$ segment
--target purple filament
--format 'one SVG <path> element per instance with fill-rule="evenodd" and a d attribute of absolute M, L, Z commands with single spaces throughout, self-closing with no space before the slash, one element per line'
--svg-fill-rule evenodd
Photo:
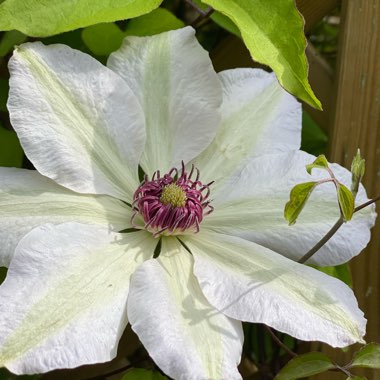
<path fill-rule="evenodd" d="M 155 237 L 162 235 L 176 235 L 186 232 L 194 233 L 199 232 L 199 226 L 204 216 L 209 214 L 214 210 L 208 199 L 210 192 L 210 185 L 214 182 L 204 185 L 199 179 L 199 170 L 192 165 L 189 175 L 185 169 L 183 161 L 180 177 L 177 168 L 173 168 L 161 178 L 160 171 L 156 171 L 153 175 L 150 181 L 146 175 L 144 180 L 134 194 L 132 225 L 136 228 L 142 228 L 134 223 L 135 218 L 139 214 L 143 217 L 145 229 L 153 233 Z M 182 207 L 175 207 L 170 204 L 163 204 L 160 200 L 164 187 L 174 184 L 180 187 L 186 195 L 185 205 Z M 194 173 L 196 178 L 192 179 Z"/>

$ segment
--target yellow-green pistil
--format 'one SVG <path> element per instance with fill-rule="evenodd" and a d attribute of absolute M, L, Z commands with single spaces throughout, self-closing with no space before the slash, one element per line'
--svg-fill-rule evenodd
<path fill-rule="evenodd" d="M 174 208 L 180 207 L 184 207 L 186 204 L 186 194 L 184 190 L 179 186 L 173 183 L 164 187 L 161 194 L 160 198 L 160 202 L 165 205 L 169 205 L 173 207 Z"/>

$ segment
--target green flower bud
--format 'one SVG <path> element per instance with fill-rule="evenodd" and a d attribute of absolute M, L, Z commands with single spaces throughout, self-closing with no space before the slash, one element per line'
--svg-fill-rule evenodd
<path fill-rule="evenodd" d="M 355 198 L 356 196 L 358 191 L 359 185 L 365 172 L 365 160 L 361 158 L 360 151 L 360 149 L 358 149 L 356 154 L 352 162 L 351 168 L 352 178 L 351 191 L 353 194 Z"/>

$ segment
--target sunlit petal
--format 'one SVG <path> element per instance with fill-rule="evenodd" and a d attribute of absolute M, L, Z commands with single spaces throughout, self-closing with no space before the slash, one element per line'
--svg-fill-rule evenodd
<path fill-rule="evenodd" d="M 37 228 L 27 235 L 19 244 L 10 266 L 6 280 L 0 288 L 0 365 L 6 367 L 15 373 L 38 373 L 45 372 L 58 368 L 70 368 L 85 364 L 108 361 L 116 355 L 118 341 L 127 323 L 126 304 L 129 286 L 129 277 L 140 263 L 152 256 L 156 242 L 144 232 L 139 232 L 122 235 L 113 233 L 101 227 L 70 223 L 57 226 L 49 225 Z"/>
<path fill-rule="evenodd" d="M 164 33 L 150 37 L 127 37 L 121 49 L 111 55 L 108 61 L 109 67 L 123 77 L 138 98 L 144 111 L 147 131 L 147 140 L 141 163 L 145 171 L 150 175 L 158 169 L 165 173 L 172 167 L 180 165 L 181 161 L 187 162 L 199 154 L 211 141 L 214 137 L 220 121 L 219 107 L 221 103 L 222 93 L 219 79 L 213 68 L 207 53 L 199 44 L 196 38 L 194 29 L 189 27 Z"/>
<path fill-rule="evenodd" d="M 143 115 L 137 100 L 125 82 L 117 75 L 90 56 L 63 45 L 55 45 L 45 46 L 40 43 L 19 45 L 10 61 L 9 66 L 11 76 L 8 106 L 12 124 L 18 135 L 25 152 L 40 173 L 77 192 L 111 195 L 129 201 L 134 190 L 138 183 L 137 166 L 144 146 L 145 134 Z"/>
<path fill-rule="evenodd" d="M 213 308 L 205 298 L 193 273 L 193 260 L 191 256 L 180 244 L 175 238 L 164 238 L 161 254 L 157 260 L 150 260 L 141 265 L 132 276 L 128 305 L 128 317 L 133 329 L 137 334 L 152 358 L 165 373 L 176 379 L 196 380 L 213 379 L 242 379 L 237 370 L 237 365 L 240 360 L 243 338 L 241 323 L 225 316 Z"/>
<path fill-rule="evenodd" d="M 195 263 L 194 272 L 208 301 L 219 310 L 230 317 L 245 321 L 264 323 L 290 335 L 306 341 L 313 340 L 323 341 L 335 347 L 346 346 L 355 342 L 363 342 L 366 322 L 351 289 L 340 281 L 305 265 L 299 264 L 257 244 L 235 237 L 215 233 L 201 232 L 195 237 L 182 237 L 194 256 Z"/>

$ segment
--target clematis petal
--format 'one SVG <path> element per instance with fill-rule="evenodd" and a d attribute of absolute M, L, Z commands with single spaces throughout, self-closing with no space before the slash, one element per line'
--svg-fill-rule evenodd
<path fill-rule="evenodd" d="M 266 153 L 285 152 L 299 148 L 301 140 L 301 104 L 281 87 L 273 73 L 268 73 L 262 70 L 245 68 L 224 71 L 219 73 L 223 88 L 222 119 L 222 126 L 218 130 L 216 137 L 206 150 L 194 160 L 195 165 L 202 169 L 202 178 L 206 178 L 206 181 L 214 180 L 219 183 L 251 158 Z"/>
<path fill-rule="evenodd" d="M 6 280 L 0 288 L 0 364 L 15 373 L 41 373 L 58 368 L 70 368 L 86 364 L 108 361 L 116 355 L 118 341 L 127 323 L 126 306 L 130 275 L 140 263 L 152 256 L 156 242 L 144 232 L 129 233 L 124 235 L 112 233 L 102 227 L 69 223 L 56 226 L 50 225 L 39 227 L 28 234 L 19 244 L 10 266 Z"/>
<path fill-rule="evenodd" d="M 335 347 L 342 347 L 357 342 L 363 342 L 362 338 L 365 333 L 366 322 L 351 289 L 342 282 L 312 268 L 292 261 L 270 250 L 249 241 L 226 235 L 201 231 L 196 237 L 183 237 L 184 241 L 191 251 L 195 259 L 194 272 L 206 297 L 211 304 L 229 317 L 245 321 L 264 323 L 278 330 L 305 341 L 316 340 L 325 342 Z"/>
<path fill-rule="evenodd" d="M 42 176 L 37 171 L 9 168 L 0 168 L 0 266 L 8 266 L 18 243 L 24 235 L 36 227 L 48 223 L 55 224 L 74 221 L 84 223 L 99 224 L 117 231 L 130 227 L 131 209 L 122 202 L 107 196 L 95 196 L 78 194 L 58 185 L 50 179 Z"/>
<path fill-rule="evenodd" d="M 188 27 L 182 29 L 171 31 L 150 37 L 127 37 L 119 50 L 111 55 L 108 61 L 108 66 L 124 78 L 139 100 L 144 110 L 147 133 L 146 147 L 142 157 L 141 164 L 146 173 L 150 175 L 158 169 L 165 172 L 174 166 L 178 166 L 182 160 L 186 163 L 200 153 L 213 139 L 220 121 L 219 108 L 222 96 L 220 83 L 206 51 L 200 46 L 195 37 L 195 32 L 192 28 Z"/>
<path fill-rule="evenodd" d="M 128 318 L 132 327 L 155 362 L 166 374 L 175 379 L 199 380 L 208 379 L 242 379 L 237 370 L 241 354 L 243 339 L 241 323 L 225 316 L 213 308 L 205 298 L 193 273 L 193 260 L 191 256 L 180 244 L 175 238 L 164 238 L 162 242 L 162 249 L 159 258 L 155 260 L 150 260 L 141 265 L 132 276 L 128 301 Z"/>
<path fill-rule="evenodd" d="M 202 226 L 215 231 L 242 237 L 266 247 L 297 261 L 324 236 L 340 217 L 335 186 L 331 183 L 323 184 L 315 188 L 295 225 L 289 227 L 284 217 L 284 207 L 289 198 L 290 190 L 299 183 L 329 178 L 329 174 L 325 171 L 316 168 L 310 176 L 306 171 L 305 165 L 312 163 L 316 157 L 301 151 L 287 153 L 261 156 L 253 160 L 244 168 L 236 172 L 220 187 L 213 192 L 215 211 L 202 221 Z M 346 262 L 365 248 L 370 238 L 370 229 L 374 223 L 376 216 L 373 205 L 355 214 L 351 221 L 344 224 L 332 238 L 310 259 L 308 263 L 322 266 L 335 265 Z M 350 188 L 351 176 L 349 171 L 336 164 L 330 166 L 338 179 Z M 356 199 L 357 206 L 367 200 L 366 193 L 362 185 Z"/>
<path fill-rule="evenodd" d="M 145 141 L 144 121 L 142 111 L 137 100 L 125 82 L 113 72 L 90 56 L 63 45 L 55 45 L 45 46 L 40 43 L 28 43 L 18 47 L 10 61 L 10 92 L 8 104 L 12 124 L 16 131 L 27 155 L 40 173 L 77 192 L 86 193 L 105 194 L 129 201 L 138 184 L 137 167 Z"/>

